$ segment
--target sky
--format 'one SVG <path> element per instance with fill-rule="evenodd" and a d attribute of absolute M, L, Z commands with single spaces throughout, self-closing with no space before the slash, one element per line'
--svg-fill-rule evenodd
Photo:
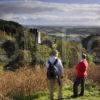
<path fill-rule="evenodd" d="M 47 25 L 64 26 L 100 26 L 100 0 L 0 0 L 0 19 L 2 19 L 10 21 L 14 21 L 24 25 Z"/>

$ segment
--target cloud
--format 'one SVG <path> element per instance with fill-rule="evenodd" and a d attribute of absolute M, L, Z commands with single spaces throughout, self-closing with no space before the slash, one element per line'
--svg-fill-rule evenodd
<path fill-rule="evenodd" d="M 72 4 L 56 3 L 52 3 L 36 1 L 35 0 L 31 1 L 32 0 L 28 1 L 27 0 L 25 1 L 19 1 L 11 2 L 13 1 L 7 2 L 8 1 L 0 2 L 0 18 L 3 19 L 9 20 L 16 21 L 22 24 L 37 25 L 72 25 L 81 25 L 96 26 L 100 26 L 100 4 Z"/>

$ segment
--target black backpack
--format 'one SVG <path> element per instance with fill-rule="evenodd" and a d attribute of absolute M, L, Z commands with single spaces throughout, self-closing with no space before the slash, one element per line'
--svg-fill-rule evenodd
<path fill-rule="evenodd" d="M 55 67 L 56 63 L 57 65 L 58 59 L 56 59 L 53 64 L 49 61 L 48 62 L 49 66 L 47 70 L 47 78 L 50 79 L 57 79 L 58 77 L 58 71 L 56 65 Z"/>

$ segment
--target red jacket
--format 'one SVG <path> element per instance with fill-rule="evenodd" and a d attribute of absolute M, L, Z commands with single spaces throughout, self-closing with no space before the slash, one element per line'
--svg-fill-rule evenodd
<path fill-rule="evenodd" d="M 87 75 L 88 63 L 86 59 L 82 60 L 79 64 L 76 65 L 76 73 L 78 77 L 86 77 Z"/>

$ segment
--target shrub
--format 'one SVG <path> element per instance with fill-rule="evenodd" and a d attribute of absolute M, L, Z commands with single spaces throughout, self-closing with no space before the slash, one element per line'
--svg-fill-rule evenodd
<path fill-rule="evenodd" d="M 51 52 L 51 48 L 47 47 L 49 46 L 43 45 L 37 45 L 36 47 L 36 51 L 33 51 L 33 58 L 34 56 L 33 61 L 36 61 L 37 64 L 45 64 L 47 61 Z"/>
<path fill-rule="evenodd" d="M 94 56 L 89 54 L 88 53 L 87 58 L 88 62 L 91 63 L 94 61 Z"/>
<path fill-rule="evenodd" d="M 24 65 L 25 65 L 29 64 L 32 60 L 31 52 L 28 50 L 20 50 L 19 53 L 19 62 L 18 63 L 23 66 Z"/>
<path fill-rule="evenodd" d="M 21 68 L 22 69 L 15 71 L 17 72 L 7 72 L 4 74 L 5 75 L 1 77 L 0 86 L 0 95 L 4 96 L 2 97 L 8 97 L 6 96 L 10 97 L 13 97 L 15 95 L 29 95 L 37 91 L 41 91 L 46 90 L 47 86 L 45 71 L 46 70 L 39 70 L 24 68 L 23 69 Z"/>
<path fill-rule="evenodd" d="M 4 49 L 0 48 L 0 63 L 4 63 L 7 62 L 8 59 L 7 58 L 6 53 Z"/>
<path fill-rule="evenodd" d="M 71 68 L 72 67 L 79 62 L 81 53 L 82 51 L 82 47 L 80 43 L 74 42 L 67 42 L 63 40 L 60 40 L 60 43 L 58 40 L 57 44 L 58 42 L 57 47 L 58 49 L 61 53 L 61 57 L 64 64 Z"/>
<path fill-rule="evenodd" d="M 0 78 L 0 95 L 5 98 L 6 97 L 12 98 L 19 95 L 19 96 L 23 95 L 21 96 L 25 96 L 32 95 L 34 93 L 42 91 L 47 91 L 48 88 L 47 85 L 46 69 L 44 68 L 38 68 L 40 69 L 34 68 L 29 68 L 29 65 L 27 69 L 27 67 L 21 68 L 17 70 L 15 71 L 17 72 L 5 72 Z M 67 70 L 65 70 L 64 79 L 65 82 L 67 82 L 68 78 L 67 74 Z M 3 100 L 5 100 L 4 98 Z"/>
<path fill-rule="evenodd" d="M 15 53 L 15 41 L 11 40 L 9 40 L 5 41 L 2 45 L 2 47 L 6 52 L 9 58 L 10 57 Z"/>

